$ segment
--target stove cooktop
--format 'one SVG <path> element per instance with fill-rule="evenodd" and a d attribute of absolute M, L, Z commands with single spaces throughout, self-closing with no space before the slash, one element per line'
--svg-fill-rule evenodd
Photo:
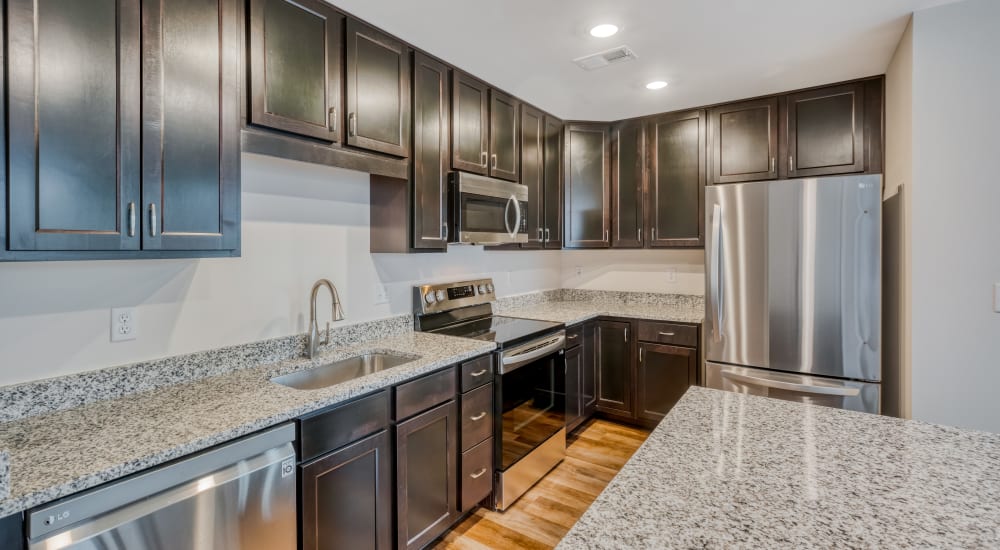
<path fill-rule="evenodd" d="M 563 327 L 563 324 L 554 322 L 502 316 L 492 316 L 434 329 L 430 332 L 447 335 L 495 342 L 501 348 L 540 336 Z"/>

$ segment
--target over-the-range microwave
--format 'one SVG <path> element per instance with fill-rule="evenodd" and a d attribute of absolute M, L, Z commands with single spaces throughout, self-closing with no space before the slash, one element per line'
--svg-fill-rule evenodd
<path fill-rule="evenodd" d="M 524 185 L 507 181 L 468 173 L 452 172 L 449 176 L 449 194 L 451 201 L 449 231 L 452 243 L 492 245 L 510 243 L 523 243 L 528 241 L 527 223 L 528 203 L 528 188 Z"/>

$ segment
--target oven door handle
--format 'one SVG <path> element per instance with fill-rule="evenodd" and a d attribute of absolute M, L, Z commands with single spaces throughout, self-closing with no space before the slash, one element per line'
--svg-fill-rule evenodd
<path fill-rule="evenodd" d="M 539 344 L 530 344 L 523 351 L 513 350 L 508 353 L 504 353 L 501 357 L 500 373 L 505 374 L 513 371 L 537 359 L 561 350 L 565 348 L 565 333 L 561 333 Z"/>

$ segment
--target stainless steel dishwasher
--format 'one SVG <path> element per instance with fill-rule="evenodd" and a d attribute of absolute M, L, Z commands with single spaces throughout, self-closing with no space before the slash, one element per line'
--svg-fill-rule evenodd
<path fill-rule="evenodd" d="M 295 550 L 297 543 L 295 441 L 295 424 L 286 424 L 133 476 L 114 483 L 107 484 L 30 511 L 27 517 L 28 550 Z"/>

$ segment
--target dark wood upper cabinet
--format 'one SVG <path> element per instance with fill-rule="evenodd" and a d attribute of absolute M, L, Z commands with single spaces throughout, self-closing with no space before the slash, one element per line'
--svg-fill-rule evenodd
<path fill-rule="evenodd" d="M 512 181 L 519 181 L 520 164 L 519 157 L 519 143 L 520 139 L 519 124 L 520 101 L 492 89 L 490 89 L 490 129 L 489 133 L 490 153 L 490 176 Z"/>
<path fill-rule="evenodd" d="M 708 129 L 710 182 L 714 184 L 730 183 L 774 179 L 778 177 L 777 159 L 778 153 L 778 97 L 769 97 L 713 107 L 708 112 Z"/>
<path fill-rule="evenodd" d="M 565 224 L 565 247 L 594 248 L 607 248 L 610 243 L 610 206 L 609 163 L 610 128 L 603 124 L 568 124 L 565 130 Z"/>
<path fill-rule="evenodd" d="M 865 171 L 864 146 L 864 82 L 858 82 L 844 85 L 812 90 L 791 94 L 784 97 L 784 131 L 786 150 L 784 170 L 787 177 L 808 177 Z"/>
<path fill-rule="evenodd" d="M 703 245 L 703 231 L 704 219 L 703 206 L 706 175 L 706 115 L 704 109 L 685 112 L 660 115 L 650 118 L 647 124 L 648 162 L 648 190 L 646 204 L 646 225 L 647 247 L 695 247 Z"/>
<path fill-rule="evenodd" d="M 601 320 L 596 323 L 595 334 L 595 358 L 597 365 L 597 410 L 609 414 L 627 419 L 633 418 L 632 405 L 632 356 L 630 323 L 618 321 Z"/>
<path fill-rule="evenodd" d="M 456 70 L 453 74 L 452 101 L 452 169 L 486 175 L 488 172 L 489 124 L 489 87 L 484 83 Z"/>
<path fill-rule="evenodd" d="M 645 177 L 645 149 L 644 128 L 641 120 L 630 120 L 613 125 L 611 132 L 611 203 L 612 207 L 611 246 L 615 248 L 641 248 L 643 244 L 643 193 Z"/>
<path fill-rule="evenodd" d="M 522 103 L 520 124 L 521 134 L 520 142 L 521 174 L 521 183 L 528 187 L 528 212 L 524 213 L 527 219 L 528 241 L 523 248 L 542 248 L 545 240 L 545 199 L 544 194 L 545 158 L 545 114 L 534 108 Z"/>
<path fill-rule="evenodd" d="M 300 466 L 301 532 L 301 550 L 324 550 L 338 548 L 366 548 L 386 550 L 392 547 L 392 503 L 393 499 L 391 446 L 388 431 L 383 431 Z"/>
<path fill-rule="evenodd" d="M 638 420 L 657 424 L 670 410 L 691 386 L 696 384 L 698 364 L 698 354 L 696 349 L 649 343 L 640 343 L 638 347 L 639 355 L 637 366 L 636 393 L 636 416 Z"/>
<path fill-rule="evenodd" d="M 398 424 L 396 428 L 396 462 L 397 548 L 422 548 L 445 531 L 458 516 L 457 494 L 458 458 L 458 415 L 456 402 L 453 400 Z"/>
<path fill-rule="evenodd" d="M 248 61 L 250 74 L 248 95 L 250 99 L 249 120 L 252 124 L 332 142 L 341 141 L 343 112 L 341 90 L 343 86 L 342 47 L 343 17 L 328 4 L 318 0 L 250 0 Z"/>
<path fill-rule="evenodd" d="M 229 250 L 238 248 L 240 232 L 239 51 L 241 28 L 237 0 L 143 0 L 142 7 L 142 144 L 143 250 Z"/>
<path fill-rule="evenodd" d="M 84 2 L 73 0 L 11 0 L 7 3 L 8 173 L 8 248 L 17 251 L 100 251 L 139 250 L 141 241 L 140 152 L 140 6 L 137 0 L 96 0 Z"/>
<path fill-rule="evenodd" d="M 545 115 L 544 178 L 544 247 L 548 249 L 557 249 L 562 247 L 563 220 L 563 160 L 562 153 L 563 123 L 558 119 Z"/>
<path fill-rule="evenodd" d="M 409 50 L 403 43 L 382 32 L 353 19 L 348 19 L 346 25 L 346 101 L 348 136 L 347 141 L 348 145 L 406 158 L 410 152 L 410 97 L 411 75 Z"/>
<path fill-rule="evenodd" d="M 447 177 L 450 166 L 449 125 L 450 96 L 448 67 L 419 52 L 415 52 L 413 66 L 413 92 L 412 217 L 412 247 L 416 249 L 447 250 Z"/>

